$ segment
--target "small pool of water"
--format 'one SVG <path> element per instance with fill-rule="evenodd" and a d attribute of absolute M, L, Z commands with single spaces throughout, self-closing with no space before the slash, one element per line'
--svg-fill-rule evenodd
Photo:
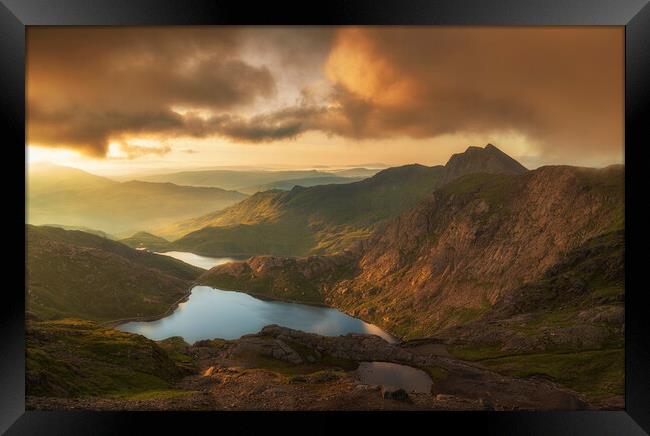
<path fill-rule="evenodd" d="M 243 259 L 241 259 L 230 257 L 219 257 L 219 258 L 203 256 L 188 252 L 174 251 L 170 251 L 168 252 L 155 252 L 158 254 L 175 258 L 191 265 L 199 267 L 207 270 L 212 268 L 215 266 Z"/>
<path fill-rule="evenodd" d="M 386 362 L 362 362 L 356 371 L 356 375 L 362 383 L 367 384 L 389 386 L 401 388 L 408 392 L 430 393 L 432 385 L 432 380 L 428 374 L 421 370 L 410 366 Z"/>
<path fill-rule="evenodd" d="M 377 335 L 390 342 L 398 341 L 378 327 L 343 313 L 333 308 L 268 300 L 262 300 L 242 292 L 226 291 L 204 286 L 195 286 L 187 301 L 180 304 L 172 314 L 159 320 L 148 322 L 130 322 L 117 326 L 119 330 L 140 334 L 154 340 L 159 340 L 174 336 L 181 336 L 189 343 L 204 339 L 222 338 L 227 339 L 236 339 L 246 334 L 257 333 L 266 325 L 275 324 L 307 332 L 328 336 L 344 335 L 348 333 L 361 333 Z"/>

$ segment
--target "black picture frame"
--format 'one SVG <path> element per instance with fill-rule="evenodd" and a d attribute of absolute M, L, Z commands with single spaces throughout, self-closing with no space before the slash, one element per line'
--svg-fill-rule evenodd
<path fill-rule="evenodd" d="M 35 25 L 209 25 L 241 24 L 370 25 L 608 25 L 625 26 L 625 52 L 626 278 L 626 382 L 624 411 L 522 412 L 290 413 L 199 412 L 47 412 L 25 411 L 25 349 L 24 264 L 19 256 L 7 256 L 4 263 L 5 274 L 11 281 L 4 281 L 0 323 L 0 431 L 9 434 L 81 434 L 106 435 L 178 430 L 187 434 L 192 426 L 203 425 L 214 432 L 223 431 L 228 424 L 240 432 L 267 431 L 274 427 L 310 433 L 349 430 L 355 423 L 366 430 L 396 425 L 406 432 L 420 431 L 462 434 L 472 429 L 474 434 L 587 435 L 635 435 L 650 431 L 650 341 L 648 337 L 647 290 L 642 286 L 647 215 L 643 210 L 643 180 L 649 129 L 644 112 L 650 105 L 650 6 L 646 0 L 505 0 L 499 1 L 437 0 L 331 0 L 319 2 L 255 2 L 248 0 L 213 1 L 203 0 L 0 0 L 0 108 L 2 112 L 4 164 L 1 171 L 3 191 L 7 200 L 5 233 L 13 236 L 18 252 L 25 241 L 24 210 L 25 190 L 23 169 L 18 162 L 25 162 L 25 27 Z M 344 425 L 334 418 L 347 418 Z"/>

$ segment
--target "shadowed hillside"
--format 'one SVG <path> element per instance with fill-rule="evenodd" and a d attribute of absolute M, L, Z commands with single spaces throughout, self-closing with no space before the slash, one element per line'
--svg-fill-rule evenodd
<path fill-rule="evenodd" d="M 164 313 L 186 294 L 190 285 L 202 270 L 169 257 L 132 249 L 123 244 L 83 232 L 27 225 L 27 311 L 41 319 L 73 317 L 104 321 L 124 318 L 157 316 Z"/>

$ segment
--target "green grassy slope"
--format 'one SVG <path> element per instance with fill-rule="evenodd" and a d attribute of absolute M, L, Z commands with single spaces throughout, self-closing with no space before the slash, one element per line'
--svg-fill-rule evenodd
<path fill-rule="evenodd" d="M 62 229 L 27 225 L 27 311 L 43 319 L 75 317 L 102 321 L 144 316 L 156 316 L 162 314 L 184 295 L 191 283 L 203 270 L 169 257 L 135 250 L 117 242 L 79 231 L 67 231 Z"/>
<path fill-rule="evenodd" d="M 188 372 L 185 365 L 156 343 L 142 336 L 100 327 L 89 321 L 68 319 L 59 321 L 37 322 L 30 322 L 27 326 L 26 359 L 26 395 L 36 396 L 67 397 L 104 396 L 130 397 L 170 390 L 174 382 Z"/>
<path fill-rule="evenodd" d="M 269 191 L 256 194 L 239 204 L 220 212 L 183 223 L 179 228 L 189 233 L 174 242 L 176 248 L 209 255 L 259 254 L 284 255 L 302 255 L 340 250 L 352 242 L 368 236 L 376 224 L 395 215 L 412 206 L 420 199 L 437 186 L 441 176 L 441 167 L 425 167 L 418 164 L 383 171 L 370 179 L 354 183 L 312 186 L 307 188 L 295 187 L 290 191 Z"/>

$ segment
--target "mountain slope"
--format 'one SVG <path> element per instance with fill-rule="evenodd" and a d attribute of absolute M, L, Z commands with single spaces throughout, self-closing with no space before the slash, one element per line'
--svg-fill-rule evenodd
<path fill-rule="evenodd" d="M 451 326 L 464 324 L 478 318 L 495 304 L 526 284 L 540 280 L 545 273 L 562 261 L 564 255 L 582 246 L 595 237 L 624 229 L 623 168 L 617 167 L 599 170 L 569 167 L 545 167 L 518 175 L 498 175 L 478 174 L 465 176 L 439 189 L 411 209 L 392 221 L 354 249 L 354 275 L 328 282 L 311 273 L 312 258 L 299 259 L 301 274 L 296 282 L 276 284 L 274 269 L 266 265 L 275 262 L 274 258 L 252 258 L 247 269 L 236 263 L 215 267 L 197 280 L 217 287 L 220 281 L 243 290 L 251 281 L 266 282 L 268 295 L 281 295 L 303 286 L 300 281 L 305 280 L 317 283 L 324 301 L 328 304 L 382 326 L 392 332 L 405 337 L 421 337 L 430 336 Z M 320 274 L 335 275 L 335 269 L 327 269 Z M 622 278 L 622 269 L 616 272 Z"/>
<path fill-rule="evenodd" d="M 173 243 L 180 249 L 208 255 L 257 254 L 288 255 L 300 255 L 336 252 L 350 246 L 354 242 L 368 237 L 381 223 L 394 217 L 413 206 L 431 192 L 461 174 L 480 171 L 491 173 L 520 174 L 523 167 L 514 165 L 512 159 L 490 144 L 485 148 L 471 147 L 467 152 L 456 156 L 445 166 L 428 167 L 415 164 L 383 170 L 372 177 L 355 183 L 293 188 L 290 192 L 272 191 L 259 193 L 232 207 L 191 220 L 187 220 L 163 230 L 161 234 L 188 233 Z M 248 242 L 253 237 L 256 244 L 253 248 Z M 238 247 L 238 240 L 246 241 Z"/>
<path fill-rule="evenodd" d="M 76 168 L 55 165 L 51 164 L 40 163 L 34 164 L 28 166 L 28 174 L 27 189 L 30 195 L 35 195 L 47 192 L 53 192 L 71 190 L 106 188 L 115 184 L 115 182 L 105 177 L 97 176 Z"/>
<path fill-rule="evenodd" d="M 440 175 L 440 167 L 429 168 L 417 165 L 384 170 L 372 178 L 349 184 L 316 186 L 307 188 L 295 187 L 290 191 L 270 191 L 259 193 L 233 207 L 182 224 L 183 229 L 191 231 L 173 244 L 179 249 L 209 255 L 270 254 L 279 255 L 301 255 L 338 250 L 361 238 L 367 237 L 378 222 L 391 217 L 414 203 L 437 185 Z M 252 238 L 256 245 L 252 248 L 248 243 Z"/>
<path fill-rule="evenodd" d="M 120 183 L 88 174 L 75 169 L 51 166 L 43 170 L 28 171 L 28 182 L 27 217 L 30 224 L 63 224 L 69 226 L 81 226 L 98 229 L 113 234 L 127 234 L 137 230 L 154 228 L 202 213 L 229 206 L 247 198 L 242 193 L 214 188 L 201 188 L 175 185 L 170 183 L 149 183 L 134 181 Z"/>
<path fill-rule="evenodd" d="M 173 359 L 172 353 L 168 353 L 161 345 L 144 337 L 98 326 L 94 323 L 83 320 L 66 319 L 57 321 L 31 322 L 27 323 L 26 364 L 27 396 L 70 397 L 107 396 L 127 397 L 132 395 L 173 393 L 172 384 L 187 373 L 188 369 Z"/>
<path fill-rule="evenodd" d="M 102 321 L 136 317 L 161 315 L 185 295 L 191 283 L 203 270 L 169 257 L 135 250 L 117 242 L 79 231 L 67 231 L 62 229 L 27 225 L 27 311 L 39 318 L 45 319 L 73 317 Z"/>

